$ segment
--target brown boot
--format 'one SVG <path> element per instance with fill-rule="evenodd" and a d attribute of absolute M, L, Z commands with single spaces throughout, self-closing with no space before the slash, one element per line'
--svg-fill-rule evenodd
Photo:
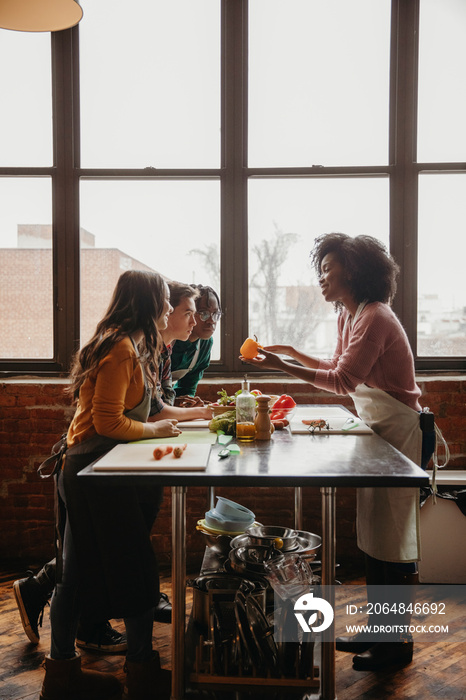
<path fill-rule="evenodd" d="M 145 662 L 134 662 L 127 660 L 124 667 L 127 675 L 123 695 L 123 700 L 169 700 L 171 695 L 171 672 L 161 668 L 158 653 L 155 653 L 153 658 Z"/>
<path fill-rule="evenodd" d="M 74 658 L 65 660 L 55 660 L 48 656 L 44 660 L 43 665 L 46 671 L 39 700 L 121 700 L 121 686 L 118 680 L 112 675 L 95 671 L 81 669 L 81 658 L 77 653 Z"/>

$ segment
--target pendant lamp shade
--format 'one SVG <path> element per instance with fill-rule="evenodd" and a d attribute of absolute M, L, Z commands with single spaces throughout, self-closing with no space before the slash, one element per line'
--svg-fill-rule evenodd
<path fill-rule="evenodd" d="M 0 0 L 0 28 L 12 30 L 31 32 L 44 32 L 64 30 L 78 24 L 83 15 L 82 9 L 76 0 Z"/>

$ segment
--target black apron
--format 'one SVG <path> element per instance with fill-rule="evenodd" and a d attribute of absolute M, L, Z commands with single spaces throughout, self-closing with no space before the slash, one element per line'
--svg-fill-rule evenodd
<path fill-rule="evenodd" d="M 62 476 L 66 499 L 66 513 L 70 524 L 82 579 L 83 593 L 88 614 L 104 619 L 135 616 L 156 605 L 159 599 L 159 583 L 157 562 L 150 538 L 151 530 L 163 499 L 163 487 L 121 486 L 108 484 L 105 479 L 97 480 L 76 477 L 78 472 L 101 457 L 120 441 L 97 435 L 67 449 L 64 456 Z M 135 420 L 146 421 L 149 415 L 150 394 L 147 387 L 142 402 L 125 415 Z"/>

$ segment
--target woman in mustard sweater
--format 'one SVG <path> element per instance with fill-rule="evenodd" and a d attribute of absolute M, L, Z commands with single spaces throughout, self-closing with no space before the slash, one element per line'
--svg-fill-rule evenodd
<path fill-rule="evenodd" d="M 123 697 L 132 700 L 169 697 L 170 673 L 160 668 L 158 654 L 152 650 L 153 609 L 158 600 L 158 579 L 155 559 L 150 540 L 150 532 L 162 501 L 162 487 L 125 487 L 83 483 L 77 476 L 80 470 L 100 457 L 118 443 L 146 438 L 175 436 L 180 433 L 175 420 L 148 421 L 154 379 L 151 369 L 157 367 L 161 340 L 160 331 L 166 328 L 171 310 L 167 284 L 158 273 L 131 270 L 121 274 L 110 305 L 92 339 L 77 353 L 71 373 L 71 390 L 77 402 L 77 409 L 68 431 L 66 450 L 57 480 L 61 516 L 62 570 L 52 598 L 50 615 L 52 634 L 50 655 L 45 658 L 45 674 L 40 700 L 116 700 L 121 697 L 121 686 L 112 675 L 83 670 L 75 650 L 75 640 L 81 600 L 84 596 L 95 605 L 96 613 L 112 618 L 124 617 L 128 643 L 126 665 L 127 674 Z"/>

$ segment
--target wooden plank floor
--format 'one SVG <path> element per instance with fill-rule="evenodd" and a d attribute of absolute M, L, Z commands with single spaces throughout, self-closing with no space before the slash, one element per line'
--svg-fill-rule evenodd
<path fill-rule="evenodd" d="M 416 644 L 412 664 L 396 672 L 363 673 L 352 670 L 352 655 L 337 652 L 337 700 L 389 699 L 394 700 L 466 700 L 466 643 L 454 643 Z M 23 632 L 12 589 L 12 582 L 25 573 L 11 570 L 0 572 L 0 700 L 38 700 L 43 674 L 41 663 L 50 646 L 50 629 L 48 609 L 45 611 L 39 646 L 32 646 Z M 113 673 L 123 681 L 123 656 L 91 654 L 82 652 L 84 666 Z M 154 647 L 158 649 L 164 667 L 169 668 L 171 664 L 171 625 L 155 624 L 154 629 Z M 171 580 L 163 577 L 160 588 L 171 597 Z M 187 610 L 190 611 L 192 600 L 191 589 L 187 590 Z M 123 630 L 123 621 L 116 621 L 113 626 Z M 227 695 L 219 693 L 217 697 L 221 700 Z M 213 698 L 212 693 L 202 697 Z"/>

